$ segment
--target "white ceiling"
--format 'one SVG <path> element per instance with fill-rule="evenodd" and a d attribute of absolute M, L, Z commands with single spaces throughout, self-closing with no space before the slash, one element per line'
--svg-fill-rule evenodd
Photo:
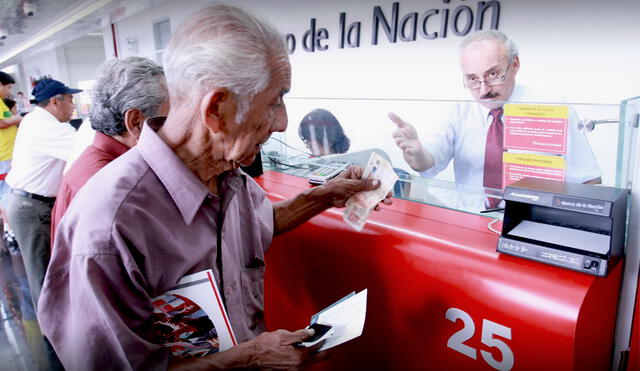
<path fill-rule="evenodd" d="M 26 55 L 32 54 L 35 50 L 40 51 L 61 46 L 87 34 L 101 33 L 104 26 L 135 14 L 165 0 L 4 0 L 0 0 L 0 37 L 4 31 L 8 35 L 4 40 L 0 40 L 0 68 L 13 64 L 20 58 Z M 96 7 L 88 14 L 60 30 L 54 30 L 52 25 L 62 23 L 78 14 L 83 14 Z M 25 3 L 31 3 L 37 10 L 33 16 L 27 16 L 24 11 Z M 35 40 L 39 41 L 34 45 L 16 55 L 16 51 L 33 42 Z"/>
<path fill-rule="evenodd" d="M 0 55 L 5 54 L 46 28 L 52 22 L 59 19 L 71 9 L 88 1 L 68 0 L 2 0 L 0 3 L 0 29 L 3 28 L 9 33 L 5 40 L 0 41 Z M 33 4 L 37 10 L 33 16 L 27 16 L 23 10 L 25 2 Z"/>

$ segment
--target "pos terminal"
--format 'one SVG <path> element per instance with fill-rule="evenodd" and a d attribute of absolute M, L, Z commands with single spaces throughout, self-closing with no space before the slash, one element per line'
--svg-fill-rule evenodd
<path fill-rule="evenodd" d="M 624 253 L 627 201 L 628 191 L 610 187 L 568 183 L 540 179 L 524 178 L 505 188 L 504 194 L 505 208 L 502 235 L 499 239 L 497 251 L 554 265 L 598 276 L 606 276 L 609 267 Z"/>

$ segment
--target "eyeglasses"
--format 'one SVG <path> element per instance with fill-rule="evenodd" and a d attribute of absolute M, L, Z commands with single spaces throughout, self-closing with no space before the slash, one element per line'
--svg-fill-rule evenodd
<path fill-rule="evenodd" d="M 507 72 L 509 71 L 510 63 L 501 75 L 499 75 L 495 72 L 491 72 L 488 77 L 484 80 L 480 80 L 475 76 L 463 76 L 463 83 L 466 89 L 472 90 L 479 89 L 484 82 L 488 86 L 493 86 L 502 84 L 505 81 Z"/>

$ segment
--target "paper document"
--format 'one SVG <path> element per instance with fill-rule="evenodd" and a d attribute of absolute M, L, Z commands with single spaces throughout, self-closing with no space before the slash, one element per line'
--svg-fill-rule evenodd
<path fill-rule="evenodd" d="M 348 341 L 361 335 L 363 330 L 366 316 L 367 294 L 367 288 L 358 293 L 353 292 L 311 317 L 311 324 L 319 324 L 332 326 L 333 333 L 319 350 L 320 351 L 331 348 Z"/>
<path fill-rule="evenodd" d="M 221 299 L 212 270 L 207 270 L 183 277 L 175 288 L 168 291 L 152 300 L 154 310 L 152 314 L 154 334 L 158 342 L 169 348 L 174 358 L 185 358 L 200 357 L 220 351 L 226 350 L 237 344 L 227 313 Z"/>
<path fill-rule="evenodd" d="M 359 192 L 348 199 L 346 203 L 343 215 L 343 219 L 356 230 L 362 230 L 371 210 L 381 201 L 386 197 L 396 183 L 398 176 L 388 162 L 374 151 L 371 155 L 362 177 L 364 179 L 376 179 L 380 181 L 380 187 L 371 191 Z"/>

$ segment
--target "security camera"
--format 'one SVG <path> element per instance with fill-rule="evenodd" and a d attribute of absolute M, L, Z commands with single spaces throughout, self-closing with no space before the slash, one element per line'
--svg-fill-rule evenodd
<path fill-rule="evenodd" d="M 25 2 L 23 8 L 25 15 L 30 17 L 35 15 L 37 11 L 36 5 L 30 2 Z"/>

